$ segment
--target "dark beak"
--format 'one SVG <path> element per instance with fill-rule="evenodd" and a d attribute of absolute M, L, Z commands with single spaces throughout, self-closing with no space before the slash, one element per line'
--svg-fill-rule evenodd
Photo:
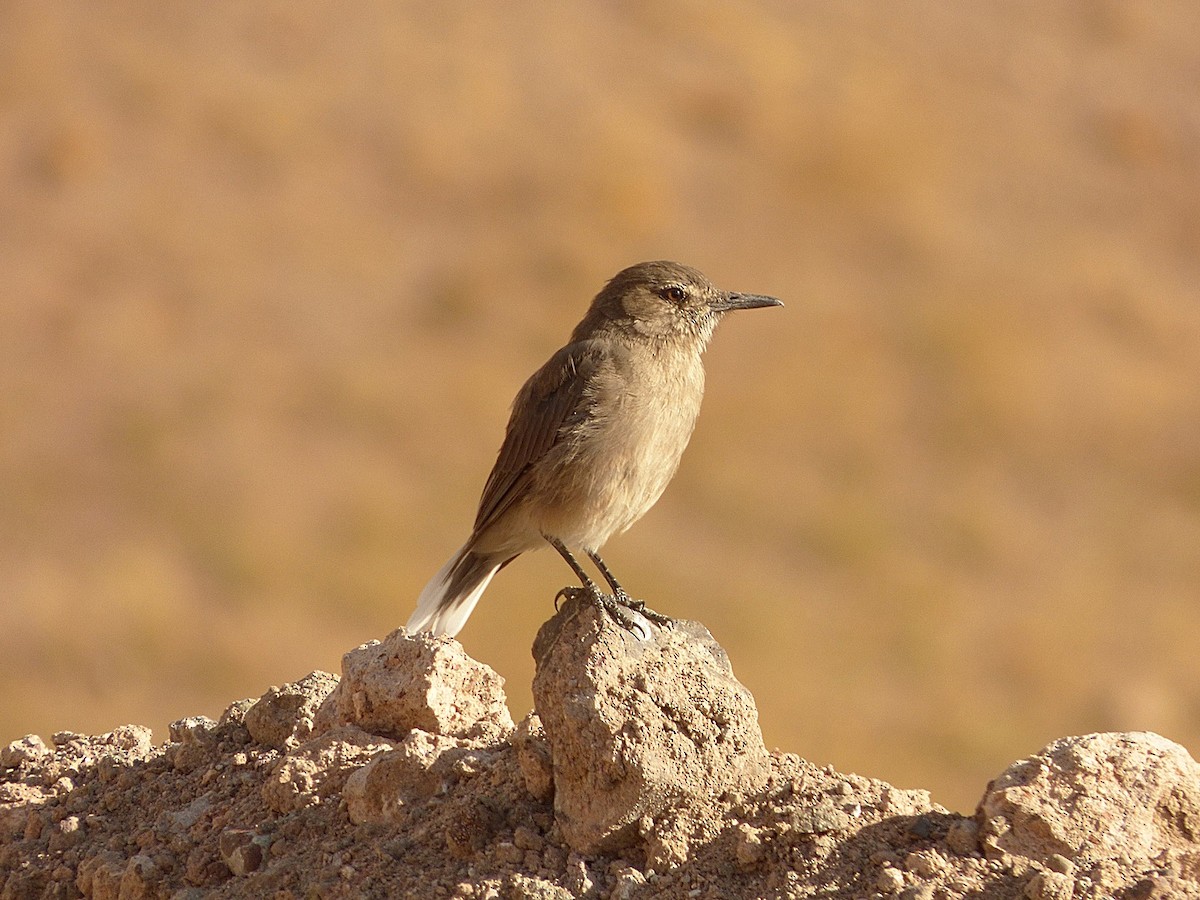
<path fill-rule="evenodd" d="M 779 299 L 769 296 L 745 293 L 729 292 L 712 304 L 713 311 L 724 312 L 733 310 L 784 306 Z"/>

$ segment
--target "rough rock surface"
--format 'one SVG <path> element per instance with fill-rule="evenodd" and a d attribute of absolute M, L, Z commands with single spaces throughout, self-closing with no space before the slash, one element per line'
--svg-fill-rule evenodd
<path fill-rule="evenodd" d="M 980 835 L 986 856 L 998 860 L 1010 854 L 1058 868 L 1061 882 L 1077 865 L 1094 869 L 1130 860 L 1163 861 L 1166 867 L 1200 872 L 1200 768 L 1184 748 L 1153 733 L 1091 734 L 1057 740 L 1031 758 L 1014 763 L 990 784 L 979 806 Z"/>
<path fill-rule="evenodd" d="M 416 637 L 399 628 L 382 642 L 372 641 L 344 654 L 341 680 L 317 713 L 314 730 L 318 734 L 340 724 L 354 724 L 371 733 L 401 739 L 413 728 L 447 736 L 485 740 L 507 736 L 514 726 L 503 692 L 503 679 L 488 667 L 466 656 L 457 642 L 449 638 Z"/>
<path fill-rule="evenodd" d="M 314 672 L 295 684 L 271 688 L 252 706 L 246 710 L 244 724 L 255 742 L 280 749 L 288 749 L 304 741 L 313 731 L 315 714 L 323 701 L 340 684 L 337 676 L 320 671 Z"/>
<path fill-rule="evenodd" d="M 625 743 L 609 748 L 635 762 L 671 753 L 698 781 L 680 788 L 698 802 L 670 803 L 640 817 L 618 850 L 578 851 L 554 796 L 573 778 L 572 791 L 589 789 L 561 753 L 555 727 L 532 715 L 512 731 L 498 675 L 466 657 L 456 642 L 398 633 L 348 654 L 337 690 L 322 672 L 230 706 L 218 722 L 199 716 L 174 723 L 168 743 L 153 747 L 148 730 L 129 725 L 97 737 L 61 732 L 47 742 L 29 735 L 0 750 L 0 898 L 300 898 L 404 897 L 473 898 L 739 898 L 743 897 L 1066 900 L 1200 898 L 1200 845 L 1195 808 L 1200 789 L 1196 764 L 1181 747 L 1152 734 L 1123 734 L 1064 739 L 1005 771 L 990 785 L 973 818 L 932 806 L 927 794 L 813 765 L 791 754 L 761 755 L 752 701 L 741 697 L 720 651 L 706 634 L 684 623 L 633 649 L 600 622 L 567 607 L 554 629 L 593 635 L 593 646 L 565 652 L 542 641 L 541 704 L 554 705 L 550 686 L 587 696 L 590 715 L 621 722 Z M 709 726 L 695 719 L 709 688 L 697 682 L 708 676 L 724 682 L 725 700 L 711 702 Z M 709 743 L 729 743 L 736 733 L 739 753 L 715 753 Z M 678 734 L 665 727 L 662 715 L 678 707 Z M 584 809 L 600 810 L 604 797 L 580 798 Z M 572 658 L 585 666 L 573 674 L 562 667 Z M 722 737 L 705 729 L 720 720 Z"/>
<path fill-rule="evenodd" d="M 533 685 L 534 702 L 549 742 L 555 792 L 555 816 L 570 847 L 584 854 L 629 846 L 658 819 L 673 810 L 689 815 L 724 795 L 745 795 L 760 789 L 770 769 L 752 695 L 734 676 L 725 652 L 699 622 L 677 621 L 666 628 L 651 627 L 649 639 L 639 639 L 579 593 L 568 599 L 559 613 L 543 626 L 533 646 L 537 667 Z"/>

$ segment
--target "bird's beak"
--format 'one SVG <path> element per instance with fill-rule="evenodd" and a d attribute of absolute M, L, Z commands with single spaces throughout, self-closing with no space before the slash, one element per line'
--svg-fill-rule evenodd
<path fill-rule="evenodd" d="M 712 304 L 713 311 L 724 312 L 733 310 L 780 306 L 784 305 L 779 299 L 769 296 L 744 293 L 728 292 Z"/>

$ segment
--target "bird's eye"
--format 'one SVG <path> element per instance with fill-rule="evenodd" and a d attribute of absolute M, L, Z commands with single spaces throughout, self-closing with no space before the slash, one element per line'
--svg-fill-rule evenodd
<path fill-rule="evenodd" d="M 662 289 L 661 294 L 664 298 L 676 303 L 682 302 L 686 296 L 686 292 L 680 285 L 671 285 Z"/>

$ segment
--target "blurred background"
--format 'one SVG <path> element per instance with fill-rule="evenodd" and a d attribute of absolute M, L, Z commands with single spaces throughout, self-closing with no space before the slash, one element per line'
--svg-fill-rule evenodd
<path fill-rule="evenodd" d="M 777 294 L 788 306 L 727 318 L 708 353 L 709 396 L 679 475 L 656 509 L 604 553 L 622 581 L 661 612 L 705 622 L 757 698 L 767 745 L 912 788 L 965 812 L 1004 765 L 1065 734 L 1149 728 L 1200 752 L 1200 4 L 1186 2 L 812 4 L 685 2 L 545 4 L 291 3 L 5 2 L 0 76 L 0 741 L 63 729 L 101 733 L 127 721 L 164 727 L 321 668 L 337 672 L 341 653 L 406 621 L 422 584 L 466 537 L 516 389 L 562 342 L 606 277 L 639 259 L 677 258 L 729 289 Z M 460 637 L 468 652 L 505 675 L 515 717 L 530 708 L 531 642 L 570 571 L 548 552 L 525 557 L 498 577 Z"/>

